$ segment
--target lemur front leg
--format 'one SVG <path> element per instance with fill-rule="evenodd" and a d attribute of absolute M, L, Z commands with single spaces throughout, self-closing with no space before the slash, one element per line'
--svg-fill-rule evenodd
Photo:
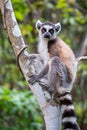
<path fill-rule="evenodd" d="M 40 80 L 43 76 L 47 74 L 49 69 L 49 65 L 47 64 L 42 70 L 39 74 L 33 74 L 29 76 L 29 78 L 28 82 L 32 85 L 36 82 Z"/>

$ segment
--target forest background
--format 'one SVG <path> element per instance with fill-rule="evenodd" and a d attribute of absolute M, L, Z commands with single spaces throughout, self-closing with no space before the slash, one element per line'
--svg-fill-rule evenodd
<path fill-rule="evenodd" d="M 43 22 L 46 21 L 50 21 L 54 23 L 60 22 L 62 26 L 62 27 L 61 31 L 59 35 L 72 49 L 77 57 L 83 55 L 87 55 L 87 4 L 86 0 L 42 0 L 44 1 L 38 0 L 12 0 L 12 2 L 15 14 L 22 33 L 26 44 L 27 44 L 28 48 L 31 53 L 37 53 L 38 34 L 35 28 L 35 24 L 37 19 L 39 19 Z M 6 35 L 6 33 L 3 28 L 2 18 L 0 13 L 0 130 L 44 130 L 45 128 L 44 123 L 43 116 L 40 109 L 38 104 L 35 98 L 32 94 L 19 69 L 16 62 L 16 58 Z M 87 61 L 83 61 L 79 64 L 78 69 L 78 71 L 76 80 L 73 89 L 72 94 L 78 121 L 82 130 L 87 130 Z"/>

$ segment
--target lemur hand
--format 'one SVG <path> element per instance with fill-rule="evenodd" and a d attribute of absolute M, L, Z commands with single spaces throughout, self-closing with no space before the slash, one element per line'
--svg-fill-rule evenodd
<path fill-rule="evenodd" d="M 33 74 L 29 76 L 29 78 L 28 82 L 32 85 L 39 80 L 38 75 Z"/>

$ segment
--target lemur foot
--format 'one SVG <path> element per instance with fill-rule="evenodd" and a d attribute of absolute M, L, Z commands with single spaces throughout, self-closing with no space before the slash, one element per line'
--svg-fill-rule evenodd
<path fill-rule="evenodd" d="M 38 81 L 38 75 L 33 74 L 29 76 L 29 78 L 28 82 L 32 85 L 36 82 Z"/>

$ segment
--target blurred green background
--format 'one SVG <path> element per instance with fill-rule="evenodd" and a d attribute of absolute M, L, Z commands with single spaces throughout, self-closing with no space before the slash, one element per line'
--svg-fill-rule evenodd
<path fill-rule="evenodd" d="M 35 23 L 37 19 L 39 19 L 43 21 L 50 21 L 54 23 L 60 22 L 62 26 L 62 29 L 59 35 L 73 50 L 76 56 L 85 55 L 87 55 L 87 4 L 86 0 L 42 0 L 44 1 L 38 0 L 12 0 L 12 2 L 14 10 L 16 17 L 24 38 L 25 42 L 28 46 L 30 53 L 37 52 L 38 34 L 35 28 Z M 42 114 L 38 104 L 37 103 L 34 96 L 33 96 L 31 91 L 29 89 L 16 63 L 16 58 L 7 38 L 6 33 L 3 28 L 3 24 L 1 20 L 2 18 L 0 13 L 0 130 L 44 130 L 45 128 Z M 72 94 L 76 112 L 78 119 L 78 121 L 82 130 L 87 130 L 87 61 L 82 61 L 78 67 L 78 71 Z"/>

